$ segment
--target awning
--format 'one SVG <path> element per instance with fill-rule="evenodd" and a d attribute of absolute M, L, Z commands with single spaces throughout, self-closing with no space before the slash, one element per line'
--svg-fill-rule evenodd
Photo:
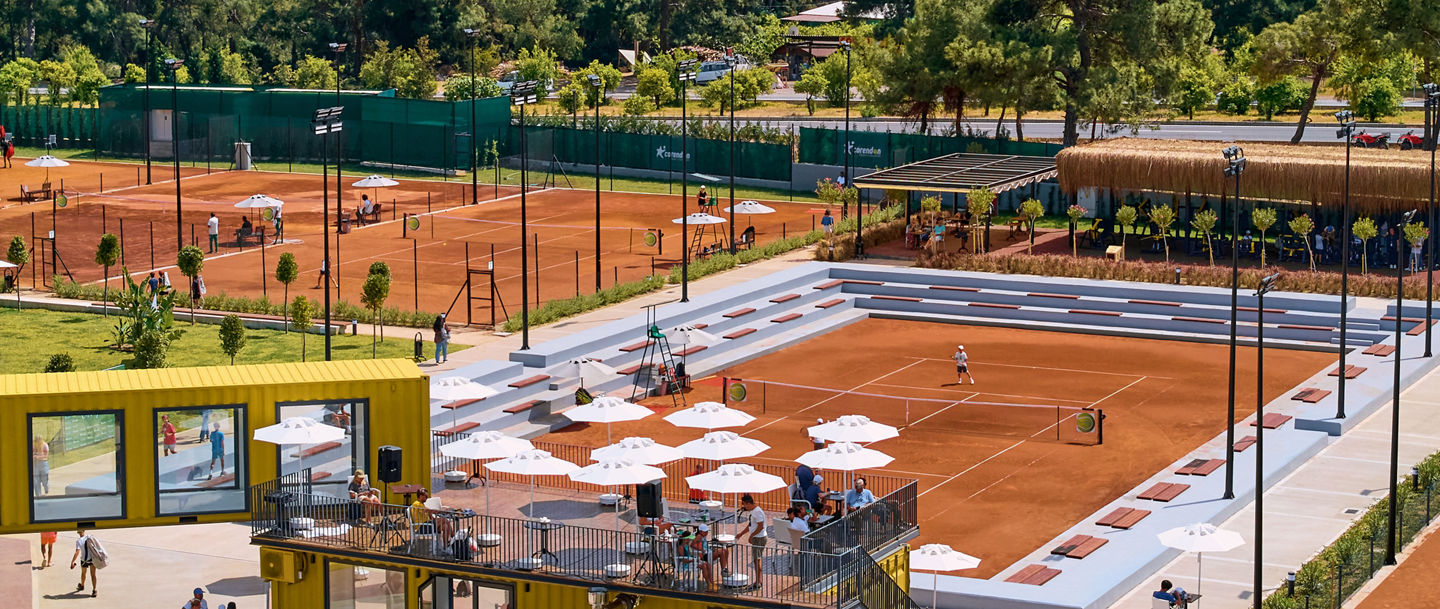
<path fill-rule="evenodd" d="M 955 153 L 872 173 L 856 178 L 854 182 L 857 187 L 914 191 L 967 192 L 984 187 L 997 193 L 1052 178 L 1057 175 L 1055 159 L 1047 157 L 985 154 Z"/>

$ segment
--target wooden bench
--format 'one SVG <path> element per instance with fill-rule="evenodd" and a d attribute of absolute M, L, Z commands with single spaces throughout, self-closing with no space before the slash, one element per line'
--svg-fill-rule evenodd
<path fill-rule="evenodd" d="M 1234 448 L 1235 452 L 1242 452 L 1255 444 L 1258 439 L 1254 436 L 1246 436 L 1236 441 Z"/>
<path fill-rule="evenodd" d="M 1405 317 L 1400 320 L 1406 323 L 1424 323 L 1424 318 Z M 1392 315 L 1387 315 L 1382 317 L 1382 321 L 1396 321 L 1396 316 Z"/>
<path fill-rule="evenodd" d="M 873 285 L 875 286 L 884 285 L 884 282 L 880 281 L 868 280 L 851 279 L 847 279 L 842 282 L 846 284 L 869 285 Z"/>
<path fill-rule="evenodd" d="M 1151 511 L 1125 507 L 1121 507 L 1114 510 L 1096 522 L 1097 525 L 1106 526 L 1119 529 L 1128 529 L 1150 514 Z"/>
<path fill-rule="evenodd" d="M 1086 310 L 1084 309 L 1072 309 L 1067 312 L 1074 314 L 1081 314 L 1105 316 L 1122 316 L 1122 313 L 1113 311 Z"/>
<path fill-rule="evenodd" d="M 901 296 L 885 295 L 877 295 L 870 297 L 874 299 L 898 301 L 917 302 L 921 302 L 922 298 Z"/>
<path fill-rule="evenodd" d="M 943 290 L 948 291 L 973 292 L 977 292 L 981 291 L 979 288 L 959 286 L 930 285 L 929 289 Z"/>
<path fill-rule="evenodd" d="M 791 313 L 775 318 L 771 319 L 770 322 L 775 323 L 783 323 L 797 319 L 801 317 L 801 314 L 797 313 Z"/>
<path fill-rule="evenodd" d="M 1383 357 L 1391 355 L 1395 350 L 1395 346 L 1376 343 L 1365 349 L 1362 353 L 1368 355 Z"/>
<path fill-rule="evenodd" d="M 1063 556 L 1070 558 L 1082 559 L 1097 550 L 1109 541 L 1105 539 L 1086 535 L 1077 535 L 1064 542 L 1059 546 L 1051 550 L 1051 554 Z"/>
<path fill-rule="evenodd" d="M 452 426 L 443 430 L 438 430 L 433 433 L 439 436 L 452 436 L 460 434 L 480 426 L 480 422 L 469 421 Z"/>
<path fill-rule="evenodd" d="M 342 446 L 340 442 L 336 441 L 332 441 L 309 447 L 294 454 L 299 458 L 309 458 L 335 448 Z"/>
<path fill-rule="evenodd" d="M 1060 570 L 1041 565 L 1028 565 L 1004 580 L 1009 583 L 1017 583 L 1037 586 L 1042 585 L 1060 574 Z"/>
<path fill-rule="evenodd" d="M 445 409 L 453 409 L 451 410 L 462 408 L 485 400 L 487 398 L 475 398 L 473 399 L 468 399 L 455 401 L 444 404 L 441 407 Z"/>
<path fill-rule="evenodd" d="M 313 471 L 309 480 L 313 483 L 320 482 L 330 477 L 333 474 L 330 472 L 321 470 L 319 471 Z"/>
<path fill-rule="evenodd" d="M 800 295 L 795 293 L 790 293 L 774 298 L 770 299 L 770 303 L 782 303 L 790 301 L 800 297 Z"/>
<path fill-rule="evenodd" d="M 837 305 L 842 304 L 845 300 L 836 298 L 838 299 L 833 299 L 822 302 L 815 305 L 818 308 L 827 309 Z"/>
<path fill-rule="evenodd" d="M 1020 305 L 996 303 L 970 302 L 972 303 L 967 303 L 967 306 L 1006 309 L 1020 309 Z"/>
<path fill-rule="evenodd" d="M 1316 403 L 1331 394 L 1331 391 L 1314 388 L 1305 388 L 1293 395 L 1291 399 L 1301 401 L 1307 403 Z"/>
<path fill-rule="evenodd" d="M 1418 336 L 1424 334 L 1427 328 L 1426 324 L 1420 323 L 1422 324 L 1417 325 L 1408 331 L 1407 334 L 1409 336 Z M 1431 324 L 1435 323 L 1433 320 Z"/>
<path fill-rule="evenodd" d="M 1275 327 L 1282 329 L 1288 329 L 1312 331 L 1321 331 L 1328 332 L 1334 330 L 1335 328 L 1324 326 L 1293 324 L 1280 324 Z"/>
<path fill-rule="evenodd" d="M 1227 320 L 1219 319 L 1183 316 L 1172 316 L 1172 321 L 1178 321 L 1202 323 L 1221 324 L 1226 324 Z"/>
<path fill-rule="evenodd" d="M 1348 379 L 1354 379 L 1367 370 L 1367 368 L 1353 365 L 1346 365 L 1345 378 Z M 1338 377 L 1340 373 L 1338 366 L 1327 373 L 1328 376 L 1334 376 Z"/>
<path fill-rule="evenodd" d="M 684 357 L 707 349 L 709 347 L 705 345 L 695 345 L 674 353 L 674 355 Z"/>
<path fill-rule="evenodd" d="M 628 353 L 643 349 L 654 344 L 654 340 L 647 340 L 642 342 L 629 345 L 620 348 L 620 351 Z"/>
<path fill-rule="evenodd" d="M 529 410 L 544 403 L 544 400 L 534 400 L 505 408 L 503 412 L 507 414 L 518 414 Z"/>
<path fill-rule="evenodd" d="M 1187 475 L 1206 476 L 1215 471 L 1225 464 L 1225 459 L 1194 459 L 1177 470 L 1176 473 L 1180 475 Z"/>
<path fill-rule="evenodd" d="M 262 225 L 254 226 L 252 230 L 249 234 L 245 234 L 241 229 L 236 229 L 234 233 L 237 244 L 242 247 L 249 242 L 253 241 L 257 246 L 263 244 L 266 239 L 265 228 L 263 224 Z"/>
<path fill-rule="evenodd" d="M 1292 418 L 1292 417 L 1278 413 L 1269 413 L 1264 415 L 1262 422 L 1265 429 L 1274 429 L 1279 427 Z M 1256 422 L 1252 421 L 1249 426 L 1255 426 Z"/>
<path fill-rule="evenodd" d="M 1140 494 L 1137 498 L 1144 500 L 1151 500 L 1159 502 L 1168 502 L 1172 500 L 1191 486 L 1185 484 L 1171 483 L 1164 483 L 1162 482 L 1155 485 Z"/>
<path fill-rule="evenodd" d="M 22 202 L 33 202 L 37 201 L 48 200 L 52 198 L 53 194 L 49 184 L 47 183 L 40 189 L 32 191 L 28 186 L 24 185 L 20 186 Z"/>
<path fill-rule="evenodd" d="M 756 328 L 741 328 L 724 335 L 723 336 L 724 339 L 737 339 L 756 332 Z"/>
<path fill-rule="evenodd" d="M 814 289 L 821 290 L 829 289 L 835 287 L 845 284 L 845 280 L 838 279 L 834 279 L 820 284 L 815 286 L 814 285 Z"/>
<path fill-rule="evenodd" d="M 746 307 L 744 308 L 729 312 L 724 314 L 723 317 L 730 319 L 736 318 L 755 312 L 755 308 Z"/>
<path fill-rule="evenodd" d="M 1030 297 L 1037 297 L 1061 299 L 1066 299 L 1077 300 L 1081 297 L 1077 295 L 1059 294 L 1053 293 L 1031 292 L 1026 295 Z"/>
<path fill-rule="evenodd" d="M 1180 307 L 1184 305 L 1177 302 L 1136 299 L 1132 299 L 1127 302 L 1133 304 L 1151 305 L 1160 306 Z"/>
<path fill-rule="evenodd" d="M 376 202 L 372 207 L 371 213 L 362 213 L 360 205 L 356 207 L 355 216 L 358 223 L 362 226 L 372 222 L 376 223 L 381 222 L 382 203 Z"/>
<path fill-rule="evenodd" d="M 1264 313 L 1281 314 L 1286 313 L 1286 310 L 1282 309 L 1277 309 L 1265 308 Z M 1254 307 L 1241 306 L 1236 308 L 1241 311 L 1254 312 L 1259 312 L 1259 308 Z"/>
<path fill-rule="evenodd" d="M 645 365 L 638 363 L 618 370 L 616 372 L 622 375 L 627 375 L 634 374 L 640 370 Z"/>
<path fill-rule="evenodd" d="M 542 382 L 551 379 L 549 375 L 540 374 L 513 382 L 508 384 L 509 387 L 514 388 L 522 388 Z"/>

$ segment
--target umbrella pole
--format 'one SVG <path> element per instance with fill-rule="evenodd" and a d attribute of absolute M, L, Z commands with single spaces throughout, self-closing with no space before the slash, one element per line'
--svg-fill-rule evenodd
<path fill-rule="evenodd" d="M 1203 570 L 1203 553 L 1197 551 L 1197 579 L 1196 594 L 1201 594 L 1201 585 Z"/>
<path fill-rule="evenodd" d="M 938 609 L 938 575 L 939 571 L 932 571 L 932 609 Z"/>
<path fill-rule="evenodd" d="M 534 491 L 535 487 L 534 478 L 533 474 L 530 478 L 531 493 L 530 494 L 530 518 L 533 519 L 534 517 Z"/>

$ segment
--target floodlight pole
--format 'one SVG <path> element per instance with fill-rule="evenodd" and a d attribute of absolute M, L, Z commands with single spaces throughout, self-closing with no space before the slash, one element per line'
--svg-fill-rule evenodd
<path fill-rule="evenodd" d="M 1398 539 L 1397 523 L 1398 447 L 1400 421 L 1401 369 L 1404 313 L 1403 312 L 1403 282 L 1405 269 L 1402 260 L 1405 228 L 1410 224 L 1416 214 L 1416 210 L 1411 210 L 1403 215 L 1397 230 L 1396 248 L 1397 286 L 1395 310 L 1395 350 L 1393 354 L 1392 407 L 1389 472 L 1389 494 L 1387 502 L 1387 532 L 1384 565 L 1395 565 Z M 1341 368 L 1341 377 L 1346 372 Z"/>
<path fill-rule="evenodd" d="M 604 100 L 605 93 L 604 80 L 596 74 L 588 74 L 588 78 L 591 85 L 597 89 L 597 95 L 595 107 L 595 123 L 594 127 L 595 145 L 594 155 L 595 173 L 595 221 L 596 225 L 595 236 L 595 289 L 597 294 L 602 288 L 601 240 L 600 165 L 600 144 L 601 104 Z"/>
<path fill-rule="evenodd" d="M 841 42 L 841 48 L 845 52 L 846 62 L 845 107 L 845 142 L 844 171 L 845 183 L 842 187 L 842 203 L 847 202 L 846 195 L 847 189 L 851 188 L 854 181 L 851 165 L 852 153 L 852 147 L 849 140 L 850 134 L 851 70 L 852 57 L 850 41 L 846 40 Z M 856 237 L 853 258 L 859 259 L 864 257 L 863 227 L 863 213 L 857 187 L 856 218 Z"/>
<path fill-rule="evenodd" d="M 526 105 L 535 101 L 535 90 L 539 84 L 535 81 L 516 82 L 511 89 L 511 104 L 520 107 L 521 173 L 521 204 L 520 209 L 522 285 L 521 313 L 522 319 L 522 343 L 521 350 L 529 350 L 528 279 L 529 266 L 528 255 L 527 193 L 528 189 L 528 139 L 526 133 L 524 118 L 525 114 L 524 109 Z"/>
<path fill-rule="evenodd" d="M 1238 312 L 1238 242 L 1240 193 L 1240 177 L 1245 167 L 1244 151 L 1237 146 L 1232 146 L 1223 151 L 1227 164 L 1223 173 L 1227 176 L 1233 176 L 1235 180 L 1235 194 L 1232 209 L 1232 274 L 1229 349 L 1229 367 L 1226 436 L 1226 466 L 1224 499 L 1234 499 L 1234 462 L 1236 395 Z"/>
<path fill-rule="evenodd" d="M 336 202 L 335 215 L 338 223 L 343 208 L 342 189 L 342 172 L 343 146 L 342 133 L 336 132 L 335 137 L 337 153 L 336 158 Z M 340 100 L 340 82 L 341 70 L 340 57 L 347 47 L 347 43 L 328 43 L 335 59 L 336 80 L 335 103 L 337 108 L 342 108 Z M 339 237 L 337 231 L 337 254 Z"/>
<path fill-rule="evenodd" d="M 1344 139 L 1346 154 L 1341 228 L 1342 240 L 1341 254 L 1342 260 L 1340 302 L 1339 348 L 1338 369 L 1342 372 L 1337 377 L 1337 419 L 1346 418 L 1346 359 L 1348 351 L 1347 333 L 1348 325 L 1348 296 L 1349 256 L 1351 236 L 1350 211 L 1350 177 L 1352 137 L 1355 125 L 1351 111 L 1341 111 L 1335 115 L 1342 125 L 1336 135 Z"/>
<path fill-rule="evenodd" d="M 729 212 L 730 252 L 733 256 L 737 251 L 735 229 L 735 127 L 735 82 L 736 76 L 735 67 L 738 60 L 732 52 L 726 55 L 726 60 L 729 67 L 729 93 L 730 97 L 729 106 L 729 162 L 730 176 L 729 189 L 730 201 Z"/>
<path fill-rule="evenodd" d="M 1264 345 L 1263 333 L 1264 325 L 1264 295 L 1271 290 L 1278 274 L 1262 279 L 1256 291 L 1257 303 L 1257 367 L 1256 386 L 1257 390 L 1256 403 L 1256 441 L 1255 445 L 1256 455 L 1255 481 L 1254 532 L 1255 544 L 1253 561 L 1255 609 L 1261 609 L 1264 598 L 1262 594 L 1263 544 L 1263 498 L 1264 490 L 1263 467 L 1264 396 L 1263 387 Z"/>
<path fill-rule="evenodd" d="M 178 121 L 180 115 L 178 105 L 178 70 L 185 62 L 181 59 L 167 59 L 166 64 L 172 75 L 172 114 L 171 118 L 172 132 L 172 155 L 175 172 L 177 247 L 177 252 L 184 247 L 183 236 L 182 205 L 180 170 L 180 143 L 178 137 Z"/>
<path fill-rule="evenodd" d="M 155 21 L 150 19 L 140 19 L 139 24 L 145 31 L 145 81 L 143 125 L 144 133 L 144 153 L 146 168 L 146 185 L 152 184 L 151 168 L 151 114 L 150 91 L 153 81 L 151 73 L 151 65 L 153 61 L 153 52 L 151 42 L 151 31 L 156 25 Z"/>
<path fill-rule="evenodd" d="M 323 255 L 321 273 L 321 281 L 324 292 L 323 298 L 324 318 L 324 342 L 325 360 L 330 361 L 332 356 L 330 327 L 331 305 L 330 247 L 328 169 L 328 142 L 326 138 L 329 130 L 327 123 L 328 117 L 328 109 L 321 109 L 316 111 L 313 128 L 322 139 L 322 219 Z"/>
<path fill-rule="evenodd" d="M 1436 147 L 1429 131 L 1424 141 L 1430 152 L 1430 191 L 1427 206 L 1428 227 L 1431 232 L 1427 235 L 1424 260 L 1426 275 L 1425 351 L 1424 357 L 1432 357 L 1433 315 L 1433 278 L 1436 237 L 1434 233 L 1436 221 L 1436 208 L 1435 204 L 1436 190 Z M 1425 105 L 1427 123 L 1431 124 L 1431 131 L 1440 121 L 1440 116 L 1436 116 L 1436 108 L 1440 106 L 1440 87 L 1433 83 L 1424 85 L 1426 94 Z"/>
<path fill-rule="evenodd" d="M 471 122 L 470 127 L 471 134 L 470 141 L 470 166 L 472 177 L 472 204 L 478 204 L 478 177 L 477 140 L 478 132 L 476 110 L 476 105 L 478 97 L 478 90 L 475 67 L 475 40 L 480 32 L 474 29 L 467 28 L 463 30 L 468 39 L 469 45 L 469 65 L 471 94 L 470 113 Z"/>
<path fill-rule="evenodd" d="M 680 302 L 689 302 L 688 293 L 688 279 L 689 251 L 688 230 L 688 131 L 687 104 L 688 99 L 686 83 L 694 78 L 694 67 L 698 62 L 692 58 L 678 62 L 677 67 L 677 76 L 680 86 L 680 94 L 682 105 L 682 149 L 680 153 L 682 164 L 682 289 Z"/>

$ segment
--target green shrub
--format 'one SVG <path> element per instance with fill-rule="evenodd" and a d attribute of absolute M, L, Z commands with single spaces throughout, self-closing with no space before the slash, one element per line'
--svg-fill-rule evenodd
<path fill-rule="evenodd" d="M 75 370 L 73 358 L 67 353 L 59 353 L 51 355 L 44 369 L 44 373 L 63 372 L 71 372 Z"/>

